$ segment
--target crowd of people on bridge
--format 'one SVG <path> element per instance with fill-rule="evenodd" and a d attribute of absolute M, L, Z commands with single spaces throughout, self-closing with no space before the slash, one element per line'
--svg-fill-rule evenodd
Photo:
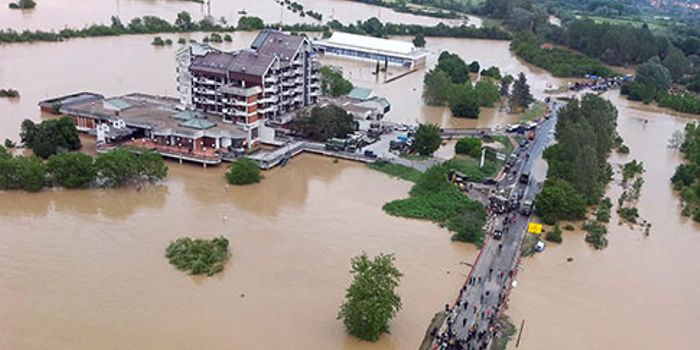
<path fill-rule="evenodd" d="M 442 330 L 436 327 L 432 329 L 430 334 L 433 338 L 433 350 L 485 350 L 501 329 L 498 320 L 498 311 L 505 306 L 507 295 L 507 282 L 513 278 L 513 271 L 495 271 L 490 267 L 486 276 L 470 276 L 460 291 L 458 302 L 451 308 L 449 304 L 445 304 L 445 311 L 447 315 L 445 325 Z M 469 287 L 480 285 L 495 278 L 498 280 L 498 294 L 486 289 L 479 297 L 479 304 L 470 306 L 468 301 L 462 297 Z M 474 323 L 468 324 L 468 313 L 474 314 Z M 478 325 L 478 320 L 487 321 L 484 327 L 480 329 Z M 461 327 L 464 331 L 460 332 L 457 327 Z"/>

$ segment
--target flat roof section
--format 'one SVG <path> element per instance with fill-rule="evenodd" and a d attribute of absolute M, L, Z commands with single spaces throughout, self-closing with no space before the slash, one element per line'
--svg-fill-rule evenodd
<path fill-rule="evenodd" d="M 173 98 L 148 95 L 136 93 L 117 97 L 132 106 L 123 110 L 117 116 L 114 110 L 105 108 L 102 99 L 73 104 L 61 107 L 61 113 L 74 116 L 81 116 L 109 120 L 123 119 L 129 127 L 151 129 L 155 134 L 180 136 L 197 138 L 202 136 L 215 137 L 226 137 L 240 139 L 246 138 L 247 134 L 240 126 L 233 124 L 211 122 L 220 118 L 216 116 L 199 113 L 184 113 L 176 108 L 179 100 Z M 185 117 L 191 117 L 185 121 Z"/>
<path fill-rule="evenodd" d="M 408 42 L 396 40 L 379 38 L 341 32 L 335 32 L 327 39 L 316 42 L 321 45 L 337 46 L 346 48 L 366 51 L 368 50 L 389 55 L 407 56 L 414 57 L 419 57 L 428 54 L 422 50 L 417 50 L 413 44 Z"/>

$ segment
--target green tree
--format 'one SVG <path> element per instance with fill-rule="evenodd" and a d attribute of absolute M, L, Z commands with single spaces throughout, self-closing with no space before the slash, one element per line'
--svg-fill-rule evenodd
<path fill-rule="evenodd" d="M 314 107 L 309 113 L 303 114 L 293 123 L 291 129 L 302 137 L 316 141 L 323 142 L 333 137 L 343 138 L 357 129 L 357 125 L 352 116 L 343 109 L 333 104 L 321 107 Z"/>
<path fill-rule="evenodd" d="M 479 105 L 482 107 L 491 107 L 496 102 L 500 99 L 500 95 L 499 88 L 493 82 L 484 80 L 482 79 L 475 84 L 474 91 L 477 97 Z"/>
<path fill-rule="evenodd" d="M 414 46 L 419 47 L 424 47 L 426 43 L 423 33 L 418 33 L 414 36 L 413 41 Z"/>
<path fill-rule="evenodd" d="M 455 153 L 460 154 L 468 155 L 474 158 L 481 156 L 482 143 L 481 139 L 477 137 L 466 137 L 459 140 L 455 145 Z"/>
<path fill-rule="evenodd" d="M 648 86 L 653 88 L 657 91 L 665 91 L 670 88 L 672 81 L 671 75 L 668 69 L 662 65 L 657 57 L 654 57 L 638 67 L 636 71 L 635 83 Z"/>
<path fill-rule="evenodd" d="M 557 222 L 554 226 L 553 230 L 549 231 L 545 234 L 545 240 L 552 242 L 559 243 L 563 242 L 562 236 L 562 232 L 559 223 Z"/>
<path fill-rule="evenodd" d="M 531 94 L 530 87 L 527 82 L 526 76 L 522 72 L 518 74 L 518 78 L 513 84 L 510 101 L 513 108 L 526 108 L 534 99 Z"/>
<path fill-rule="evenodd" d="M 341 306 L 338 315 L 338 319 L 342 319 L 349 334 L 367 341 L 376 341 L 384 333 L 389 332 L 389 322 L 401 308 L 402 304 L 400 296 L 395 291 L 403 274 L 394 265 L 395 256 L 381 254 L 371 259 L 364 253 L 351 260 L 351 272 L 354 276 L 353 282 L 346 291 L 345 300 Z"/>
<path fill-rule="evenodd" d="M 37 125 L 28 119 L 22 122 L 20 135 L 22 142 L 34 152 L 34 154 L 42 158 L 46 158 L 61 151 L 68 151 L 80 149 L 81 143 L 77 130 L 70 117 L 63 117 L 58 119 L 46 120 Z"/>
<path fill-rule="evenodd" d="M 439 148 L 442 141 L 440 127 L 434 124 L 420 124 L 416 130 L 412 146 L 413 151 L 426 156 L 431 155 Z"/>
<path fill-rule="evenodd" d="M 235 185 L 246 185 L 260 182 L 263 179 L 259 168 L 255 162 L 246 158 L 242 158 L 230 164 L 227 174 L 226 172 L 226 177 L 229 183 Z"/>
<path fill-rule="evenodd" d="M 481 76 L 484 77 L 489 77 L 498 80 L 502 79 L 501 74 L 501 73 L 499 68 L 495 66 L 492 66 L 487 69 L 482 70 L 481 72 Z"/>
<path fill-rule="evenodd" d="M 324 93 L 335 97 L 347 94 L 353 89 L 353 84 L 349 81 L 343 78 L 342 74 L 334 70 L 328 66 L 324 66 L 320 68 L 321 78 L 321 89 Z M 377 61 L 377 68 L 379 64 Z"/>
<path fill-rule="evenodd" d="M 64 152 L 50 156 L 46 164 L 47 168 L 47 172 L 50 178 L 54 183 L 67 188 L 84 188 L 90 185 L 96 178 L 96 170 L 94 164 L 94 159 L 90 156 L 85 154 L 74 152 Z"/>
<path fill-rule="evenodd" d="M 192 20 L 191 16 L 188 12 L 184 11 L 183 11 L 179 13 L 178 13 L 175 21 L 174 24 L 180 31 L 188 31 L 194 29 L 195 25 L 195 24 Z"/>
<path fill-rule="evenodd" d="M 690 63 L 681 50 L 677 49 L 678 48 L 672 46 L 667 55 L 663 61 L 663 66 L 668 69 L 673 81 L 678 81 L 683 77 L 685 73 L 689 71 L 690 67 Z"/>
<path fill-rule="evenodd" d="M 560 220 L 577 220 L 585 218 L 586 208 L 586 202 L 578 192 L 567 182 L 559 179 L 548 179 L 545 183 L 543 189 L 537 196 L 535 202 L 536 214 L 541 217 L 544 223 L 551 224 Z"/>
<path fill-rule="evenodd" d="M 458 84 L 463 84 L 469 80 L 469 69 L 466 64 L 457 54 L 453 54 L 447 51 L 443 51 L 440 55 L 438 59 L 438 65 L 434 68 L 444 71 L 448 75 L 453 83 Z"/>
<path fill-rule="evenodd" d="M 454 85 L 449 100 L 450 108 L 453 116 L 463 118 L 478 118 L 480 112 L 479 103 L 479 99 L 477 95 L 469 82 L 458 85 Z"/>
<path fill-rule="evenodd" d="M 243 31 L 251 31 L 260 30 L 264 29 L 264 23 L 262 19 L 258 17 L 250 16 L 243 16 L 239 18 L 238 23 L 236 29 Z"/>
<path fill-rule="evenodd" d="M 124 185 L 130 181 L 134 180 L 139 174 L 139 165 L 135 155 L 131 152 L 123 149 L 115 149 L 98 156 L 95 162 L 95 166 L 99 179 L 107 186 L 119 187 Z"/>
<path fill-rule="evenodd" d="M 150 151 L 143 151 L 137 156 L 138 170 L 140 176 L 144 176 L 151 180 L 161 180 L 167 177 L 168 168 L 165 164 L 162 157 L 157 153 L 149 150 Z"/>
<path fill-rule="evenodd" d="M 444 71 L 437 69 L 433 69 L 426 73 L 424 79 L 424 87 L 422 96 L 427 105 L 444 105 L 448 103 L 452 84 L 449 76 Z"/>
<path fill-rule="evenodd" d="M 468 65 L 469 72 L 474 73 L 478 73 L 480 69 L 480 65 L 478 61 L 473 61 Z"/>
<path fill-rule="evenodd" d="M 17 187 L 29 192 L 36 192 L 41 190 L 46 184 L 46 170 L 44 165 L 40 159 L 36 157 L 29 157 L 19 156 L 13 158 L 15 173 Z"/>
<path fill-rule="evenodd" d="M 507 75 L 501 79 L 500 91 L 500 95 L 503 96 L 509 96 L 510 87 L 514 80 L 513 76 L 509 74 Z"/>

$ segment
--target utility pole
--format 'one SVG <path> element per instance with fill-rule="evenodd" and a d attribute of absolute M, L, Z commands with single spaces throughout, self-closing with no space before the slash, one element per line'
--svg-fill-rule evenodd
<path fill-rule="evenodd" d="M 516 343 L 516 349 L 519 345 L 521 340 L 521 336 L 523 331 L 525 320 L 524 318 L 521 323 L 521 325 L 518 336 Z"/>
<path fill-rule="evenodd" d="M 482 150 L 480 162 L 480 168 L 484 166 L 485 158 L 485 148 L 482 147 Z"/>
<path fill-rule="evenodd" d="M 208 0 L 207 3 L 207 13 L 208 17 L 212 18 L 211 7 L 211 0 Z"/>

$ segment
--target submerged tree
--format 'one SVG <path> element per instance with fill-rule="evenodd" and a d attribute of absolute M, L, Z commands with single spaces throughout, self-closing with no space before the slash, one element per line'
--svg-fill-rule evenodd
<path fill-rule="evenodd" d="M 384 333 L 389 332 L 389 322 L 401 308 L 402 304 L 400 296 L 395 291 L 402 276 L 401 272 L 394 266 L 394 255 L 381 254 L 371 259 L 364 253 L 351 260 L 351 272 L 354 276 L 354 280 L 346 291 L 345 299 L 338 314 L 338 319 L 342 319 L 349 334 L 367 341 L 376 341 Z"/>

